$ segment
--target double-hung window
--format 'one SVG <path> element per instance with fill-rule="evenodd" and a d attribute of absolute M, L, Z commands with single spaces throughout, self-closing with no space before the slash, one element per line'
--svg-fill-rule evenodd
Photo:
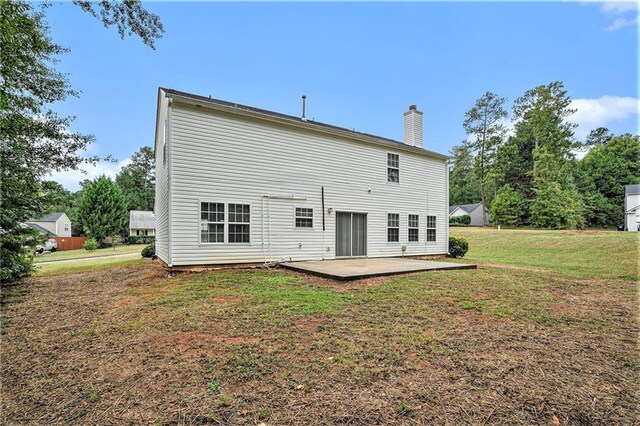
<path fill-rule="evenodd" d="M 215 203 L 201 202 L 201 243 L 224 243 L 225 211 L 225 207 L 224 203 Z"/>
<path fill-rule="evenodd" d="M 430 242 L 435 242 L 436 240 L 436 216 L 427 216 L 426 224 L 427 232 L 426 237 L 427 235 L 427 241 Z"/>
<path fill-rule="evenodd" d="M 408 242 L 419 242 L 419 215 L 415 214 L 408 214 Z"/>
<path fill-rule="evenodd" d="M 301 208 L 295 207 L 295 228 L 313 228 L 313 208 Z"/>
<path fill-rule="evenodd" d="M 250 243 L 250 205 L 242 204 L 228 204 L 228 243 Z"/>
<path fill-rule="evenodd" d="M 397 154 L 387 153 L 387 170 L 388 182 L 399 182 L 399 155 Z"/>
<path fill-rule="evenodd" d="M 387 242 L 399 242 L 399 214 L 395 213 L 388 213 L 387 218 L 387 224 L 388 222 L 387 231 Z"/>

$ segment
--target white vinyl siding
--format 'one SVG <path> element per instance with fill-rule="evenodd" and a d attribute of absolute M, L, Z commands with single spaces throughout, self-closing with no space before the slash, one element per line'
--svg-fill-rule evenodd
<path fill-rule="evenodd" d="M 175 100 L 171 110 L 168 164 L 171 169 L 171 257 L 172 265 L 248 263 L 270 261 L 335 259 L 336 211 L 367 213 L 367 257 L 402 256 L 402 244 L 387 244 L 387 211 L 401 212 L 399 239 L 406 242 L 406 213 L 437 216 L 437 226 L 443 236 L 448 225 L 447 176 L 446 160 L 402 150 L 402 184 L 390 185 L 381 168 L 386 166 L 389 148 L 264 121 L 186 105 Z M 249 243 L 200 244 L 200 201 L 249 205 Z M 421 237 L 421 242 L 409 245 L 404 255 L 445 254 L 448 248 L 445 240 L 428 244 Z M 296 207 L 313 208 L 315 227 L 304 230 L 295 227 Z M 322 230 L 322 187 L 325 191 L 324 218 L 326 231 Z M 420 235 L 426 232 L 425 224 L 421 223 Z M 161 168 L 162 158 L 157 156 Z"/>

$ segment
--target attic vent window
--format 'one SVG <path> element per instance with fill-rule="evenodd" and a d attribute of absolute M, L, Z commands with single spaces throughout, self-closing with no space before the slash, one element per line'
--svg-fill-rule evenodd
<path fill-rule="evenodd" d="M 387 168 L 388 182 L 394 182 L 399 183 L 399 155 L 397 154 L 387 153 Z"/>
<path fill-rule="evenodd" d="M 313 228 L 313 208 L 295 208 L 295 228 Z"/>

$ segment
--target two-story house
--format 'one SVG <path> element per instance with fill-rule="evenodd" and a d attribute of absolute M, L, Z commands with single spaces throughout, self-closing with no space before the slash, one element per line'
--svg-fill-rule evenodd
<path fill-rule="evenodd" d="M 446 254 L 448 249 L 448 177 L 447 156 L 424 149 L 422 138 L 422 113 L 413 105 L 404 114 L 404 142 L 397 141 L 297 117 L 168 89 L 160 88 L 158 94 L 155 151 L 157 178 L 155 207 L 157 256 L 169 267 L 200 265 L 334 259 L 338 258 L 431 255 Z"/>

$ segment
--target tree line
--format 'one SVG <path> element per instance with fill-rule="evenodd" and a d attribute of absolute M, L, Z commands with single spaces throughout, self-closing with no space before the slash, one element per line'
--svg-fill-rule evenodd
<path fill-rule="evenodd" d="M 507 100 L 491 92 L 484 93 L 466 113 L 463 125 L 468 138 L 451 150 L 450 189 L 450 205 L 480 203 L 489 211 L 493 225 L 530 226 L 549 229 L 571 229 L 589 227 L 609 227 L 622 225 L 624 217 L 624 184 L 640 183 L 640 136 L 630 134 L 613 135 L 605 128 L 593 129 L 584 141 L 578 140 L 574 135 L 575 124 L 570 121 L 574 111 L 571 107 L 571 100 L 562 82 L 554 82 L 537 86 L 515 100 L 511 114 L 513 130 L 510 135 L 507 127 L 509 114 L 505 107 Z M 577 153 L 587 153 L 579 160 Z M 488 225 L 486 213 L 483 222 Z"/>
<path fill-rule="evenodd" d="M 84 180 L 80 183 L 81 189 L 75 192 L 67 190 L 59 183 L 52 181 L 45 181 L 41 183 L 41 211 L 45 214 L 55 212 L 65 212 L 72 222 L 72 236 L 87 236 L 101 242 L 107 237 L 128 235 L 129 222 L 129 211 L 133 210 L 152 211 L 154 207 L 155 191 L 155 162 L 153 149 L 149 147 L 142 147 L 132 156 L 131 163 L 123 167 L 116 177 L 114 181 L 105 176 L 98 177 L 93 180 Z"/>
<path fill-rule="evenodd" d="M 53 184 L 44 182 L 51 171 L 75 170 L 85 163 L 95 163 L 101 159 L 82 155 L 95 137 L 69 130 L 74 117 L 61 116 L 53 110 L 51 105 L 79 95 L 71 86 L 66 75 L 55 69 L 59 56 L 69 50 L 52 40 L 46 18 L 46 9 L 53 6 L 47 3 L 36 3 L 17 0 L 0 0 L 0 133 L 0 282 L 11 281 L 29 274 L 33 269 L 29 246 L 34 244 L 36 237 L 23 223 L 29 218 L 41 215 L 47 208 L 45 193 L 50 191 L 53 198 L 65 195 Z M 119 2 L 106 1 L 96 2 L 74 0 L 74 4 L 95 17 L 106 27 L 115 26 L 121 38 L 130 35 L 136 36 L 155 50 L 155 41 L 161 37 L 164 30 L 158 16 L 145 10 L 139 0 Z"/>

